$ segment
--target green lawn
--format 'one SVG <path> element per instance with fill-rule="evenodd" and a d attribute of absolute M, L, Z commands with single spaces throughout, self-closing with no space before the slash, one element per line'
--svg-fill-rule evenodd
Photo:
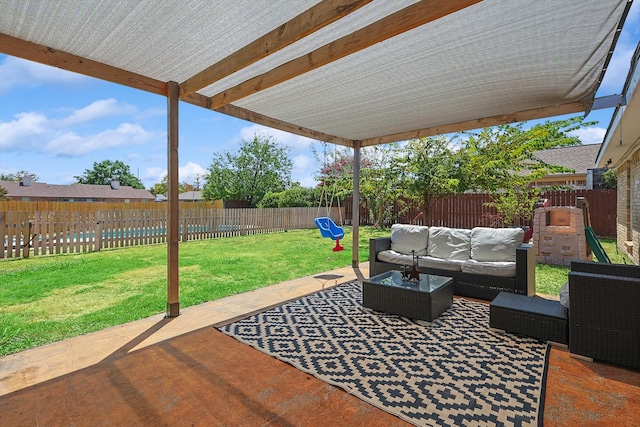
<path fill-rule="evenodd" d="M 166 245 L 154 245 L 101 251 L 94 253 L 50 256 L 0 261 L 0 356 L 164 312 L 166 303 Z M 340 242 L 347 250 L 333 253 L 333 240 L 322 238 L 317 230 L 297 230 L 286 232 L 180 243 L 180 302 L 182 308 L 288 280 L 351 265 L 352 231 L 346 227 L 346 237 Z M 368 260 L 368 243 L 370 237 L 389 235 L 390 231 L 361 226 L 359 244 L 359 260 Z"/>
<path fill-rule="evenodd" d="M 155 245 L 107 250 L 94 253 L 50 256 L 0 261 L 0 355 L 8 354 L 164 312 L 166 303 L 166 245 Z M 321 238 L 317 230 L 296 230 L 288 232 L 180 243 L 180 301 L 182 308 L 276 283 L 351 265 L 352 229 L 346 228 L 347 235 L 341 242 L 347 250 L 336 253 L 332 252 L 333 240 Z M 568 267 L 538 265 L 536 269 L 536 292 L 557 296 L 560 287 L 566 280 Z M 371 237 L 388 236 L 390 231 L 361 226 L 359 244 L 359 260 L 368 261 L 368 242 Z M 607 252 L 616 262 L 622 262 L 621 258 L 615 260 L 615 243 L 604 240 L 603 244 Z"/>
<path fill-rule="evenodd" d="M 567 275 L 569 271 L 568 267 L 552 265 L 536 264 L 536 293 L 540 294 L 557 296 L 561 286 L 568 281 Z M 615 239 L 601 238 L 600 241 L 605 251 L 613 263 L 624 264 L 632 264 L 629 259 L 618 253 Z M 597 261 L 594 254 L 593 260 Z"/>

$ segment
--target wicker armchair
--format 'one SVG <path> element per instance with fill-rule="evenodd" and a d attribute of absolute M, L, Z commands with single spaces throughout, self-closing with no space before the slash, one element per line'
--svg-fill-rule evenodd
<path fill-rule="evenodd" d="M 572 261 L 569 276 L 569 350 L 572 354 L 640 369 L 640 267 L 636 266 L 578 261 Z"/>

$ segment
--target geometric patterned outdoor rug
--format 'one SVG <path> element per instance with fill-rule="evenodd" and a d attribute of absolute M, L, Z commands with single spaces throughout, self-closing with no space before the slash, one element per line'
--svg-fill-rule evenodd
<path fill-rule="evenodd" d="M 379 312 L 362 307 L 362 289 L 360 283 L 353 281 L 302 298 L 218 328 L 222 332 L 296 367 L 414 425 L 439 426 L 482 425 L 541 425 L 547 360 L 547 344 L 528 338 L 489 331 L 489 305 L 454 298 L 452 307 L 431 323 Z"/>

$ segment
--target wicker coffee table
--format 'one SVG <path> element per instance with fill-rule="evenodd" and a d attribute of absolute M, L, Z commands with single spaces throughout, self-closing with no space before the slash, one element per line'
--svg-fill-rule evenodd
<path fill-rule="evenodd" d="M 363 281 L 363 306 L 379 311 L 431 322 L 450 307 L 453 301 L 453 278 L 420 273 L 420 281 L 415 283 L 402 279 L 402 274 L 398 271 L 389 271 Z"/>

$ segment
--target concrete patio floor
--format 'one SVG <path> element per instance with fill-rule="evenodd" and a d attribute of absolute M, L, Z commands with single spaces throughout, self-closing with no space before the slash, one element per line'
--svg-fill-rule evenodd
<path fill-rule="evenodd" d="M 165 320 L 163 314 L 14 354 L 0 359 L 0 420 L 12 420 L 12 425 L 34 425 L 40 422 L 46 409 L 50 422 L 79 425 L 117 425 L 123 420 L 130 420 L 132 425 L 176 424 L 176 418 L 163 418 L 154 405 L 149 403 L 144 416 L 137 413 L 117 415 L 118 407 L 131 405 L 109 397 L 95 398 L 97 402 L 106 402 L 114 408 L 69 405 L 58 396 L 66 387 L 70 393 L 83 393 L 81 387 L 86 387 L 85 393 L 100 393 L 101 386 L 88 383 L 90 377 L 99 382 L 111 378 L 104 372 L 105 366 L 139 358 L 127 368 L 118 368 L 118 373 L 129 372 L 126 383 L 130 394 L 135 389 L 134 396 L 149 396 L 151 385 L 145 385 L 145 381 L 154 380 L 154 372 L 160 376 L 176 366 L 163 367 L 166 359 L 153 355 L 157 349 L 175 348 L 179 342 L 193 349 L 190 358 L 214 359 L 206 362 L 193 360 L 188 366 L 201 366 L 194 370 L 195 378 L 220 378 L 212 373 L 216 366 L 232 372 L 234 358 L 255 370 L 238 379 L 238 386 L 229 389 L 241 394 L 243 398 L 228 395 L 229 380 L 220 385 L 217 397 L 204 399 L 199 393 L 207 393 L 207 387 L 181 391 L 186 394 L 172 399 L 225 403 L 215 414 L 198 407 L 177 419 L 191 425 L 406 425 L 408 424 L 340 390 L 228 338 L 221 338 L 211 326 L 239 317 L 354 279 L 368 277 L 368 262 L 358 268 L 347 267 L 282 283 L 199 305 L 182 309 L 179 317 Z M 640 420 L 640 372 L 602 363 L 591 363 L 570 358 L 565 350 L 554 348 L 551 352 L 545 404 L 545 425 L 631 425 Z M 264 404 L 265 387 L 284 395 Z M 218 342 L 241 349 L 216 348 Z M 148 370 L 145 378 L 136 378 L 136 373 Z M 210 346 L 209 350 L 200 349 L 199 340 Z M 81 373 L 83 380 L 77 380 L 77 373 Z M 261 374 L 267 375 L 266 379 L 258 380 Z M 255 375 L 257 384 L 250 383 Z M 181 382 L 196 381 L 183 378 Z"/>

